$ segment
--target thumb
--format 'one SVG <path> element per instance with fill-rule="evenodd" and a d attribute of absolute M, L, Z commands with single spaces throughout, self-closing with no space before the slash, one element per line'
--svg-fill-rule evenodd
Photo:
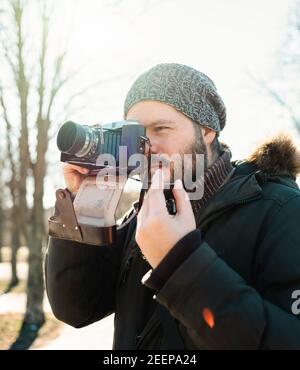
<path fill-rule="evenodd" d="M 85 175 L 89 173 L 90 171 L 89 169 L 77 166 L 76 171 L 78 171 L 80 173 Z"/>

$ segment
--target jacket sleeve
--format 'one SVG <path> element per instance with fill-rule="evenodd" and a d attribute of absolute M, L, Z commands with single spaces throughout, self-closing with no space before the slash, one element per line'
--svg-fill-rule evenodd
<path fill-rule="evenodd" d="M 119 273 L 123 248 L 126 243 L 134 221 L 132 221 L 117 232 L 117 243 L 109 246 L 95 246 L 85 245 L 81 243 L 50 237 L 45 262 L 45 273 L 46 289 L 49 301 L 54 314 L 58 319 L 74 327 L 78 328 L 86 326 L 105 317 L 114 312 L 115 300 L 115 291 Z"/>
<path fill-rule="evenodd" d="M 300 297 L 300 231 L 299 227 L 300 211 L 300 198 L 296 197 L 281 207 L 264 239 L 258 249 L 255 265 L 257 272 L 257 281 L 254 288 L 248 285 L 243 278 L 221 259 L 216 254 L 206 242 L 202 242 L 199 246 L 180 266 L 168 279 L 155 297 L 158 302 L 166 307 L 175 319 L 184 325 L 193 341 L 199 348 L 222 349 L 300 349 L 300 302 L 297 311 L 295 298 Z M 147 279 L 143 282 L 147 286 Z"/>

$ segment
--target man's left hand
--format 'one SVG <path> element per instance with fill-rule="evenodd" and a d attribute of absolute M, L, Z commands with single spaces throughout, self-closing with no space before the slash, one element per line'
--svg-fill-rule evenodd
<path fill-rule="evenodd" d="M 163 172 L 160 168 L 153 176 L 151 186 L 144 199 L 142 207 L 137 218 L 136 241 L 146 259 L 147 259 L 152 268 L 156 268 L 161 261 L 179 240 L 196 228 L 195 220 L 192 208 L 188 196 L 183 187 L 181 180 L 176 180 L 173 191 L 177 211 L 176 215 L 170 215 L 167 210 L 165 197 L 163 191 Z"/>

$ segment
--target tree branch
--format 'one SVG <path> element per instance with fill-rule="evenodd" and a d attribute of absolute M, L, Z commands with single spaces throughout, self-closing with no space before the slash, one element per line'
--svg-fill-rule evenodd
<path fill-rule="evenodd" d="M 6 104 L 5 103 L 3 96 L 3 91 L 1 87 L 0 88 L 0 102 L 2 109 L 3 113 L 3 117 L 6 124 L 6 141 L 8 158 L 9 160 L 12 174 L 11 179 L 9 183 L 11 192 L 11 195 L 13 199 L 15 205 L 16 201 L 17 194 L 16 194 L 18 182 L 17 181 L 17 173 L 16 168 L 13 157 L 13 152 L 11 139 L 12 135 L 11 136 L 12 125 L 8 117 Z"/>
<path fill-rule="evenodd" d="M 292 106 L 288 104 L 287 100 L 282 97 L 279 92 L 273 89 L 264 81 L 260 79 L 256 78 L 251 74 L 249 72 L 249 76 L 256 85 L 260 87 L 260 90 L 264 91 L 279 105 L 285 110 L 288 112 L 291 119 L 300 137 L 300 119 L 298 119 L 295 111 Z"/>

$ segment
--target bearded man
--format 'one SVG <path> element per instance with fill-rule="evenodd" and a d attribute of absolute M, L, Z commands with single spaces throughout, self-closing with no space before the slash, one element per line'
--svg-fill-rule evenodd
<path fill-rule="evenodd" d="M 159 184 L 170 180 L 164 169 L 152 168 L 152 182 L 138 214 L 133 210 L 128 214 L 125 227 L 119 229 L 115 246 L 95 247 L 50 237 L 46 263 L 46 282 L 49 301 L 57 318 L 77 328 L 86 326 L 111 314 L 116 314 L 113 349 L 300 349 L 300 325 L 297 299 L 300 295 L 300 192 L 294 178 L 300 170 L 300 156 L 292 141 L 283 134 L 262 144 L 246 160 L 232 162 L 230 149 L 219 141 L 219 135 L 226 123 L 226 108 L 214 84 L 205 74 L 185 65 L 169 63 L 155 66 L 138 77 L 128 92 L 124 106 L 124 119 L 138 121 L 144 126 L 151 145 L 151 152 L 163 158 L 174 155 L 199 154 L 204 155 L 204 173 L 198 184 L 204 185 L 201 198 L 190 200 L 181 179 L 176 179 L 173 193 L 177 210 L 176 216 L 167 212 L 163 190 Z M 75 194 L 88 170 L 65 164 L 64 171 L 65 180 L 68 190 Z M 197 162 L 193 169 L 196 173 Z"/>

